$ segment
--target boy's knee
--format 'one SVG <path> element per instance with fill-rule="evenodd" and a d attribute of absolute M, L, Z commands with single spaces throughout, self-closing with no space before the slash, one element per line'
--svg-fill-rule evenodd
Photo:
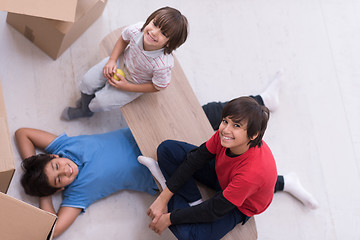
<path fill-rule="evenodd" d="M 89 104 L 89 109 L 93 112 L 101 112 L 108 111 L 110 110 L 107 104 L 102 102 L 102 101 L 98 99 L 100 98 L 94 97 L 96 98 L 93 98 Z"/>
<path fill-rule="evenodd" d="M 88 106 L 91 111 L 94 112 L 99 112 L 99 107 L 97 101 L 98 103 L 97 99 L 93 98 L 95 99 L 92 99 Z"/>
<path fill-rule="evenodd" d="M 81 92 L 85 94 L 90 95 L 94 93 L 93 87 L 89 83 L 89 81 L 85 80 L 87 79 L 83 77 L 78 86 L 80 91 Z"/>
<path fill-rule="evenodd" d="M 170 147 L 171 149 L 171 145 L 175 144 L 174 143 L 174 140 L 166 140 L 161 143 L 160 144 L 158 147 L 158 151 L 162 151 L 169 148 Z"/>
<path fill-rule="evenodd" d="M 164 160 L 162 159 L 167 159 L 168 153 L 169 155 L 170 150 L 174 145 L 174 141 L 172 140 L 166 140 L 161 143 L 160 144 L 157 149 L 157 156 L 159 164 Z"/>

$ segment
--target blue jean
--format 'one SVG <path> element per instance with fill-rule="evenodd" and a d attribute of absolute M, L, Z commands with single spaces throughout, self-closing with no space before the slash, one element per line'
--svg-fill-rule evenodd
<path fill-rule="evenodd" d="M 240 222 L 245 222 L 249 219 L 236 208 L 221 218 L 213 222 L 205 223 L 171 225 L 169 228 L 178 239 L 184 240 L 197 239 L 197 240 L 204 239 L 204 240 L 219 239 L 226 235 L 230 231 Z M 189 207 L 189 203 L 201 199 L 201 194 L 196 184 L 195 180 L 200 182 L 214 190 L 219 191 L 221 190 L 215 170 L 215 158 L 206 166 L 195 173 L 192 178 L 188 180 L 178 192 L 176 192 L 169 202 L 168 207 L 169 212 L 170 212 L 176 209 L 181 209 Z M 161 170 L 166 180 L 168 180 L 185 159 L 188 152 L 196 147 L 196 146 L 183 142 L 168 140 L 160 144 L 157 151 L 158 162 Z"/>

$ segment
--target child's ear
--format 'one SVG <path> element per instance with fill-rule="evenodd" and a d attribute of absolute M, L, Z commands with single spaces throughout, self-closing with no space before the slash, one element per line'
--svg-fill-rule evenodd
<path fill-rule="evenodd" d="M 254 136 L 250 137 L 250 139 L 251 141 L 257 138 L 259 134 L 259 133 L 255 134 Z"/>

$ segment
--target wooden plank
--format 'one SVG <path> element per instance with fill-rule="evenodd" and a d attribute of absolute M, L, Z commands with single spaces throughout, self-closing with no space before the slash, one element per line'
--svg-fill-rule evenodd
<path fill-rule="evenodd" d="M 156 148 L 161 142 L 167 139 L 173 139 L 188 142 L 192 144 L 199 145 L 209 139 L 213 133 L 211 126 L 207 118 L 189 84 L 178 62 L 175 57 L 175 65 L 173 70 L 171 83 L 166 90 L 160 91 L 156 93 L 145 94 L 121 108 L 122 112 L 136 140 L 143 155 L 156 159 Z"/>
<path fill-rule="evenodd" d="M 180 65 L 174 55 L 175 64 L 172 73 L 171 84 L 164 90 L 154 93 L 145 94 L 121 108 L 124 117 L 143 155 L 156 159 L 156 149 L 161 142 L 167 139 L 171 139 L 183 141 L 196 145 L 199 145 L 209 139 L 214 133 L 210 124 L 187 79 Z M 244 225 L 238 225 L 229 233 L 222 240 L 250 240 L 257 239 L 257 232 L 254 218 L 252 218 Z M 121 33 L 121 29 L 117 29 L 104 38 L 100 45 L 101 55 L 105 57 L 110 55 L 113 47 Z M 200 191 L 205 199 L 211 197 L 214 193 L 212 190 L 200 185 Z"/>

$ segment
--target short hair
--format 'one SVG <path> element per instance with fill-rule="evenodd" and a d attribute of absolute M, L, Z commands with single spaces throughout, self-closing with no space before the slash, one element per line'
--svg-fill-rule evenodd
<path fill-rule="evenodd" d="M 44 196 L 48 196 L 53 194 L 61 188 L 55 188 L 49 185 L 49 180 L 47 176 L 44 171 L 46 164 L 56 157 L 54 155 L 46 154 L 39 154 L 27 158 L 23 160 L 22 165 L 24 172 L 21 178 L 21 183 L 24 189 L 26 194 L 33 196 L 43 197 Z"/>
<path fill-rule="evenodd" d="M 249 149 L 256 146 L 260 147 L 262 144 L 262 139 L 265 132 L 270 115 L 269 109 L 265 106 L 261 105 L 252 98 L 250 97 L 241 97 L 234 99 L 227 103 L 224 108 L 222 112 L 222 119 L 229 117 L 232 121 L 236 122 L 247 121 L 247 134 L 250 139 L 257 134 L 259 135 L 254 139 L 249 141 Z"/>
<path fill-rule="evenodd" d="M 150 15 L 141 29 L 142 32 L 148 24 L 153 20 L 155 25 L 160 28 L 166 37 L 169 38 L 168 42 L 164 48 L 164 54 L 170 54 L 171 52 L 179 47 L 186 41 L 188 33 L 188 23 L 187 19 L 181 12 L 176 9 L 169 7 L 164 7 L 157 10 Z"/>

